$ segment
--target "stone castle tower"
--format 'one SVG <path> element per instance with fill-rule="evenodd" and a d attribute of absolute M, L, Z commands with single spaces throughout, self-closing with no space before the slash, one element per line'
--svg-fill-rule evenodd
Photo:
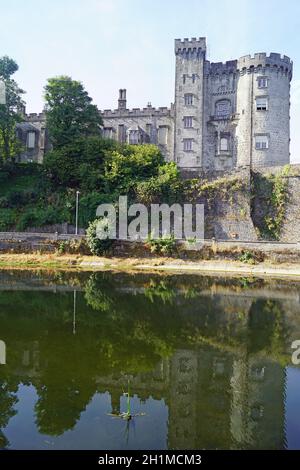
<path fill-rule="evenodd" d="M 276 53 L 248 55 L 225 63 L 212 63 L 206 60 L 206 38 L 193 39 L 175 40 L 176 69 L 175 74 L 175 104 L 168 107 L 153 108 L 150 102 L 145 108 L 127 109 L 126 89 L 119 90 L 118 108 L 114 110 L 105 110 L 101 112 L 103 119 L 103 133 L 105 137 L 132 144 L 154 143 L 159 146 L 167 161 L 175 161 L 182 171 L 201 173 L 227 171 L 245 167 L 254 168 L 289 164 L 290 124 L 290 86 L 293 64 L 289 58 Z M 30 114 L 27 118 L 27 123 L 19 125 L 19 132 L 23 141 L 28 147 L 27 151 L 21 156 L 21 160 L 36 160 L 41 162 L 48 147 L 48 142 L 44 115 Z"/>
<path fill-rule="evenodd" d="M 290 121 L 290 83 L 292 76 L 292 63 L 288 57 L 273 53 L 268 56 L 264 53 L 250 55 L 224 63 L 211 63 L 206 60 L 206 38 L 193 39 L 175 40 L 176 69 L 175 90 L 175 145 L 174 158 L 179 167 L 188 169 L 217 170 L 228 170 L 238 167 L 248 166 L 252 167 L 282 165 L 289 163 Z"/>

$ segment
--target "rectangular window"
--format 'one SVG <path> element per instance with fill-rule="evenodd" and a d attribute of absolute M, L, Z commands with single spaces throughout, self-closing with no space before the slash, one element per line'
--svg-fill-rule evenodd
<path fill-rule="evenodd" d="M 134 145 L 139 144 L 139 131 L 137 130 L 132 130 L 130 131 L 129 132 L 129 144 Z"/>
<path fill-rule="evenodd" d="M 186 74 L 183 74 L 183 84 L 187 83 L 186 82 Z"/>
<path fill-rule="evenodd" d="M 192 82 L 195 83 L 196 79 L 196 74 L 192 74 Z"/>
<path fill-rule="evenodd" d="M 153 134 L 152 128 L 152 124 L 150 123 L 148 124 L 146 124 L 146 132 L 149 139 L 149 142 L 152 142 Z"/>
<path fill-rule="evenodd" d="M 27 137 L 27 147 L 28 149 L 32 149 L 35 148 L 35 132 L 28 132 Z"/>
<path fill-rule="evenodd" d="M 121 124 L 121 125 L 118 126 L 118 138 L 119 142 L 124 143 L 126 140 L 125 126 Z"/>
<path fill-rule="evenodd" d="M 168 127 L 166 126 L 159 126 L 158 131 L 158 144 L 163 145 L 167 145 L 168 139 Z"/>
<path fill-rule="evenodd" d="M 103 137 L 107 139 L 112 139 L 113 137 L 113 129 L 111 128 L 103 128 Z"/>
<path fill-rule="evenodd" d="M 193 126 L 193 117 L 189 116 L 185 116 L 184 119 L 184 128 L 192 128 Z"/>
<path fill-rule="evenodd" d="M 265 77 L 259 77 L 258 80 L 258 88 L 267 88 L 268 86 L 268 79 Z"/>
<path fill-rule="evenodd" d="M 191 94 L 185 94 L 184 97 L 185 102 L 185 106 L 189 106 L 193 105 L 193 95 Z"/>
<path fill-rule="evenodd" d="M 261 111 L 266 111 L 268 108 L 268 99 L 265 97 L 259 97 L 261 98 L 256 98 L 256 110 Z"/>
<path fill-rule="evenodd" d="M 267 135 L 261 135 L 255 137 L 255 148 L 258 150 L 264 150 L 269 148 L 269 139 Z"/>
<path fill-rule="evenodd" d="M 187 151 L 192 151 L 192 139 L 183 139 L 183 150 L 189 152 Z"/>

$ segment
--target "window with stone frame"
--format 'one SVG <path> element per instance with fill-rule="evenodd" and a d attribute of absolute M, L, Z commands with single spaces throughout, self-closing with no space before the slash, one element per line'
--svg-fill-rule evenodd
<path fill-rule="evenodd" d="M 124 143 L 126 140 L 126 132 L 124 124 L 120 124 L 118 127 L 118 138 L 119 142 Z"/>
<path fill-rule="evenodd" d="M 215 107 L 215 116 L 218 118 L 227 118 L 230 116 L 231 112 L 231 104 L 230 100 L 226 99 L 222 100 L 220 100 L 216 102 Z"/>
<path fill-rule="evenodd" d="M 33 131 L 31 131 L 27 133 L 27 140 L 26 145 L 27 149 L 34 149 L 35 147 L 36 133 Z"/>
<path fill-rule="evenodd" d="M 267 111 L 268 109 L 268 98 L 266 97 L 257 97 L 256 100 L 256 110 L 259 111 Z"/>
<path fill-rule="evenodd" d="M 140 134 L 138 130 L 131 130 L 130 129 L 128 138 L 129 144 L 134 145 L 139 144 L 140 136 Z"/>
<path fill-rule="evenodd" d="M 267 88 L 268 86 L 268 78 L 266 77 L 259 77 L 257 80 L 258 88 Z"/>
<path fill-rule="evenodd" d="M 193 150 L 193 139 L 189 138 L 185 138 L 184 140 L 183 138 L 183 150 L 187 152 L 189 152 Z"/>
<path fill-rule="evenodd" d="M 256 135 L 255 138 L 255 146 L 256 150 L 265 150 L 269 148 L 269 136 L 267 135 Z"/>
<path fill-rule="evenodd" d="M 220 141 L 220 151 L 223 152 L 228 152 L 229 150 L 229 136 L 221 136 Z"/>
<path fill-rule="evenodd" d="M 168 142 L 168 126 L 162 125 L 158 127 L 158 144 L 161 145 L 166 146 Z"/>
<path fill-rule="evenodd" d="M 185 94 L 184 97 L 185 106 L 192 106 L 193 104 L 193 94 L 187 93 L 189 94 Z"/>
<path fill-rule="evenodd" d="M 106 127 L 104 128 L 103 128 L 102 132 L 103 138 L 108 139 L 112 139 L 113 137 L 113 128 L 111 127 Z"/>
<path fill-rule="evenodd" d="M 184 128 L 192 128 L 193 126 L 193 117 L 191 116 L 185 116 L 184 119 Z"/>

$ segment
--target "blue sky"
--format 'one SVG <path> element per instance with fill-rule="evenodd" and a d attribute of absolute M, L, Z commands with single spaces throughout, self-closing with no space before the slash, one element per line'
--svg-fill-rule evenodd
<path fill-rule="evenodd" d="M 127 88 L 128 107 L 143 107 L 150 101 L 155 106 L 168 106 L 174 99 L 174 38 L 206 36 L 208 43 L 208 59 L 212 61 L 224 61 L 255 52 L 277 52 L 288 55 L 294 62 L 294 73 L 291 97 L 291 150 L 293 162 L 300 162 L 300 0 L 216 0 L 149 0 L 25 0 L 0 1 L 1 24 L 0 31 L 0 56 L 7 54 L 17 60 L 20 69 L 14 77 L 26 91 L 27 112 L 40 112 L 43 106 L 43 88 L 48 77 L 65 74 L 82 81 L 100 109 L 116 107 L 118 88 Z"/>

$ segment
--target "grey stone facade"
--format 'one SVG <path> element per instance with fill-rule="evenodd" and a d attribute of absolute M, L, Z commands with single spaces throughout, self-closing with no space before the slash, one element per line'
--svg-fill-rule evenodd
<path fill-rule="evenodd" d="M 100 111 L 103 118 L 103 133 L 105 137 L 132 144 L 153 143 L 159 146 L 167 161 L 175 161 L 180 169 L 185 173 L 197 172 L 198 174 L 230 171 L 242 168 L 254 168 L 278 166 L 288 164 L 290 160 L 290 86 L 293 64 L 289 58 L 276 53 L 257 53 L 253 57 L 249 55 L 223 63 L 212 63 L 206 60 L 206 38 L 175 39 L 176 68 L 175 73 L 175 104 L 168 107 L 153 108 L 150 103 L 144 108 L 127 109 L 126 89 L 119 90 L 118 109 Z M 35 129 L 24 128 L 24 124 L 20 125 L 21 137 L 27 146 L 33 140 L 26 135 L 31 132 L 36 132 L 35 146 L 30 148 L 20 158 L 24 160 L 31 159 L 42 162 L 47 143 L 44 115 L 30 114 L 25 121 Z"/>
<path fill-rule="evenodd" d="M 37 113 L 27 114 L 24 113 L 24 122 L 18 124 L 16 129 L 18 137 L 21 141 L 23 150 L 19 157 L 19 162 L 32 162 L 43 163 L 43 159 L 46 151 L 51 148 L 46 127 L 46 117 L 44 113 L 36 114 Z"/>
<path fill-rule="evenodd" d="M 292 63 L 288 57 L 273 53 L 269 55 L 261 53 L 222 63 L 211 63 L 206 60 L 206 38 L 193 39 L 175 40 L 176 70 L 175 101 L 175 146 L 174 159 L 181 168 L 208 171 L 229 170 L 235 168 L 268 166 L 288 164 L 290 159 L 289 149 L 290 137 L 290 83 L 292 76 Z"/>

